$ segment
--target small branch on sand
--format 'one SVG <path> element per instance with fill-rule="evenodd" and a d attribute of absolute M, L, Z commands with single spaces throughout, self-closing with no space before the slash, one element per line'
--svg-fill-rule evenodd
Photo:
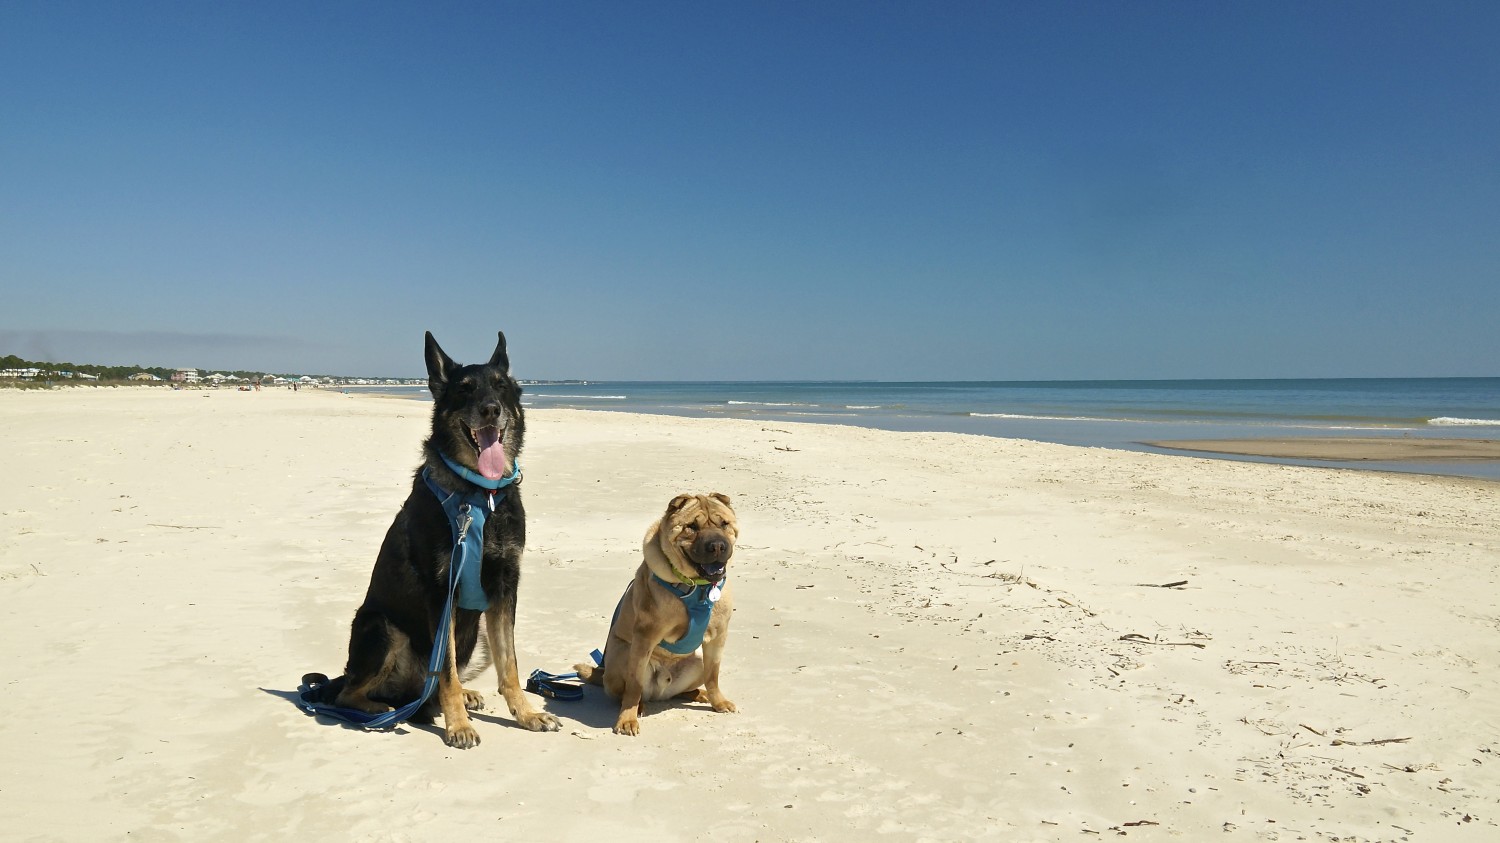
<path fill-rule="evenodd" d="M 1182 580 L 1164 584 L 1144 583 L 1139 583 L 1135 585 L 1138 587 L 1150 587 L 1168 589 L 1174 589 L 1179 588 L 1188 584 L 1188 580 Z"/>
<path fill-rule="evenodd" d="M 30 563 L 30 565 L 38 576 L 47 576 L 44 572 L 40 571 L 40 570 L 35 563 Z"/>
<path fill-rule="evenodd" d="M 1179 642 L 1160 641 L 1152 639 L 1140 634 L 1132 633 L 1120 637 L 1118 640 L 1157 645 L 1164 646 L 1189 646 L 1202 649 L 1206 648 L 1206 644 L 1191 641 Z"/>
<path fill-rule="evenodd" d="M 159 524 L 153 523 L 147 525 L 154 527 L 190 530 L 200 530 L 215 529 L 211 527 L 190 526 L 170 524 Z"/>
<path fill-rule="evenodd" d="M 1315 729 L 1305 724 L 1299 724 L 1299 726 L 1316 735 L 1322 737 L 1326 737 L 1326 732 Z"/>
<path fill-rule="evenodd" d="M 1353 746 L 1369 746 L 1382 745 L 1394 743 L 1404 743 L 1412 739 L 1409 737 L 1400 738 L 1380 739 L 1365 741 L 1347 741 L 1339 739 L 1332 740 L 1331 745 L 1338 746 L 1342 745 Z"/>
<path fill-rule="evenodd" d="M 788 447 L 778 446 L 774 446 L 775 450 L 787 452 L 797 452 L 801 450 L 799 449 Z"/>
<path fill-rule="evenodd" d="M 1090 617 L 1096 617 L 1097 613 L 1059 596 L 1057 600 L 1067 606 L 1074 608 L 1078 608 Z"/>
<path fill-rule="evenodd" d="M 1057 639 L 1051 636 L 1042 634 L 1024 634 L 1022 640 L 1031 640 L 1036 639 L 1055 642 Z"/>
<path fill-rule="evenodd" d="M 1336 766 L 1333 766 L 1332 769 L 1337 772 L 1358 778 L 1365 778 L 1363 775 L 1351 770 Z"/>

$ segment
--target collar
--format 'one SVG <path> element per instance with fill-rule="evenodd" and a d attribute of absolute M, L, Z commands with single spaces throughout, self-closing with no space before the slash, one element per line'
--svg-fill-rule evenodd
<path fill-rule="evenodd" d="M 511 476 L 498 479 L 487 478 L 457 463 L 439 451 L 439 456 L 448 468 L 463 479 L 488 491 L 492 494 L 500 489 L 518 482 L 521 477 L 521 466 L 518 458 Z"/>
<path fill-rule="evenodd" d="M 668 589 L 686 603 L 696 596 L 699 603 L 709 603 L 717 601 L 723 586 L 727 581 L 727 576 L 716 584 L 704 579 L 695 579 L 690 583 L 673 583 L 652 572 L 652 577 L 655 581 Z"/>

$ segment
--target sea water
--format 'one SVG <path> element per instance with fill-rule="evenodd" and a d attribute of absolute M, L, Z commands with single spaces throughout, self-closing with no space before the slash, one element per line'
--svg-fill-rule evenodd
<path fill-rule="evenodd" d="M 779 421 L 819 422 L 908 431 L 943 431 L 1132 450 L 1158 450 L 1146 442 L 1167 440 L 1303 436 L 1409 436 L 1484 439 L 1500 438 L 1500 378 L 1422 378 L 1418 379 L 1348 379 L 947 382 L 585 382 L 527 384 L 524 401 L 528 407 L 582 409 Z M 1235 457 L 1257 461 L 1317 465 L 1337 465 L 1500 479 L 1500 464 L 1491 462 L 1349 463 Z M 426 388 L 405 388 L 397 393 L 426 399 Z"/>

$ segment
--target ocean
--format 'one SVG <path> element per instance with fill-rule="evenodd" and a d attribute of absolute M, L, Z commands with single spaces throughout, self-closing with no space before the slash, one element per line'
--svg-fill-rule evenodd
<path fill-rule="evenodd" d="M 686 416 L 828 423 L 906 431 L 946 431 L 1087 446 L 1165 452 L 1142 443 L 1158 440 L 1307 436 L 1410 436 L 1485 439 L 1500 438 L 1500 378 L 1424 378 L 1416 379 L 1339 379 L 973 382 L 609 382 L 528 384 L 525 388 L 525 405 L 537 408 L 568 408 Z M 1328 465 L 1500 479 L 1500 462 L 1348 463 L 1224 456 L 1229 459 L 1308 465 Z M 426 387 L 380 387 L 378 391 L 427 401 Z"/>

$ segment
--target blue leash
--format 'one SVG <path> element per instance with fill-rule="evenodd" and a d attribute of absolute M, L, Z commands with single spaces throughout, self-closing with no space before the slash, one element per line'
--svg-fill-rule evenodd
<path fill-rule="evenodd" d="M 393 728 L 416 714 L 436 690 L 441 672 L 445 667 L 449 634 L 452 624 L 455 593 L 461 608 L 483 610 L 489 608 L 479 578 L 482 566 L 485 507 L 479 505 L 480 496 L 445 492 L 432 480 L 428 471 L 424 468 L 423 479 L 442 505 L 456 538 L 450 560 L 448 594 L 439 624 L 421 694 L 414 700 L 398 709 L 378 714 L 316 701 L 310 698 L 319 690 L 316 686 L 300 692 L 301 704 L 307 711 L 358 725 L 370 730 Z M 518 462 L 512 475 L 497 482 L 463 470 L 460 474 L 479 478 L 488 492 L 484 504 L 493 512 L 496 492 L 520 479 L 520 467 Z M 443 456 L 444 461 L 457 472 L 461 468 Z M 468 566 L 471 555 L 477 564 Z"/>

